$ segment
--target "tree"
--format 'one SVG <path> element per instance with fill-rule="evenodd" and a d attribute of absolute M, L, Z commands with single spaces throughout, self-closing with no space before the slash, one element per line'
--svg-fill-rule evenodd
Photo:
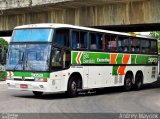
<path fill-rule="evenodd" d="M 150 36 L 157 38 L 159 41 L 160 39 L 160 31 L 153 31 L 155 32 L 150 32 Z"/>
<path fill-rule="evenodd" d="M 158 51 L 160 54 L 160 31 L 153 31 L 155 32 L 150 32 L 150 36 L 157 38 L 159 42 L 158 43 Z"/>
<path fill-rule="evenodd" d="M 6 62 L 6 55 L 8 48 L 8 43 L 5 39 L 1 38 L 0 39 L 0 64 L 5 64 Z"/>

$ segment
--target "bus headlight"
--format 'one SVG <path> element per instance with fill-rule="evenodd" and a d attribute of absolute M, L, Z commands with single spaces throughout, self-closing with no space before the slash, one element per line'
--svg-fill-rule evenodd
<path fill-rule="evenodd" d="M 12 77 L 6 77 L 6 80 L 14 80 L 14 78 Z"/>

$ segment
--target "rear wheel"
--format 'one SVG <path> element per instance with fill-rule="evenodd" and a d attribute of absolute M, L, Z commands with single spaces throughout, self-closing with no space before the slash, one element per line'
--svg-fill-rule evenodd
<path fill-rule="evenodd" d="M 131 90 L 132 88 L 132 76 L 128 74 L 125 76 L 124 85 L 124 90 L 127 91 Z"/>
<path fill-rule="evenodd" d="M 41 97 L 43 94 L 43 92 L 35 91 L 33 91 L 33 94 L 37 97 Z"/>
<path fill-rule="evenodd" d="M 78 85 L 76 80 L 75 77 L 71 77 L 68 83 L 67 94 L 69 97 L 76 97 L 77 95 L 77 89 Z"/>
<path fill-rule="evenodd" d="M 136 75 L 134 88 L 137 90 L 140 90 L 142 88 L 143 84 L 143 75 L 140 73 L 139 73 Z"/>

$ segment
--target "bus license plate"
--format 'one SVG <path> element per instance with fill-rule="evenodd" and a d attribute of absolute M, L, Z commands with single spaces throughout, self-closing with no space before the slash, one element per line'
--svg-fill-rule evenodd
<path fill-rule="evenodd" d="M 26 84 L 20 84 L 20 88 L 28 88 L 28 85 Z"/>

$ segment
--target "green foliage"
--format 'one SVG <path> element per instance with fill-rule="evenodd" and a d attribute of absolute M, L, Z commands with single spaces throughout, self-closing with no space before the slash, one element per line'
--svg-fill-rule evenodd
<path fill-rule="evenodd" d="M 6 55 L 8 48 L 8 43 L 5 39 L 1 38 L 0 39 L 0 64 L 5 64 L 6 62 Z"/>
<path fill-rule="evenodd" d="M 160 39 L 160 31 L 153 31 L 155 32 L 150 32 L 150 36 L 151 36 L 158 39 L 159 41 Z"/>
<path fill-rule="evenodd" d="M 160 54 L 160 31 L 153 31 L 155 32 L 150 32 L 150 36 L 154 37 L 154 38 L 158 39 L 158 51 Z"/>
<path fill-rule="evenodd" d="M 4 71 L 0 71 L 0 81 L 5 80 L 6 74 L 6 72 Z"/>

